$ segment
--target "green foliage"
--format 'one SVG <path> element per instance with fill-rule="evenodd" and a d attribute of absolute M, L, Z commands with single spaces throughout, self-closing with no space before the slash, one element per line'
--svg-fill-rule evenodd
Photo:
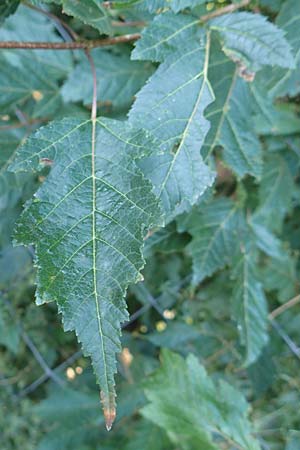
<path fill-rule="evenodd" d="M 162 356 L 162 367 L 147 381 L 145 391 L 149 404 L 142 409 L 142 414 L 147 418 L 166 430 L 171 439 L 182 448 L 187 449 L 206 448 L 211 450 L 218 448 L 213 442 L 224 441 L 232 445 L 251 450 L 259 449 L 259 445 L 251 435 L 246 416 L 248 407 L 246 401 L 237 390 L 223 381 L 216 385 L 208 376 L 203 366 L 201 366 L 195 356 L 189 355 L 185 362 L 179 355 L 163 351 Z"/>
<path fill-rule="evenodd" d="M 0 403 L 1 450 L 29 449 L 46 450 L 112 450 L 117 448 L 155 450 L 294 450 L 299 448 L 299 354 L 300 156 L 299 3 L 292 0 L 254 0 L 250 2 L 189 0 L 51 0 L 22 2 L 5 0 L 0 5 L 0 41 L 47 42 L 47 49 L 0 48 Z M 50 44 L 67 47 L 76 35 L 78 41 L 90 42 L 88 49 L 53 49 Z M 109 435 L 104 427 L 110 429 L 116 415 L 116 424 Z"/>

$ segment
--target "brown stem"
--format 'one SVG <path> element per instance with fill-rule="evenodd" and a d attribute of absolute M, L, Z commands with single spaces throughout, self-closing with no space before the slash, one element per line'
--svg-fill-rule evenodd
<path fill-rule="evenodd" d="M 269 315 L 269 319 L 272 320 L 290 308 L 300 303 L 300 295 L 298 295 L 296 296 L 284 304 L 272 311 Z"/>
<path fill-rule="evenodd" d="M 140 36 L 139 32 L 134 34 L 130 34 L 109 38 L 94 40 L 86 40 L 71 42 L 28 42 L 8 41 L 4 41 L 0 42 L 0 48 L 11 49 L 30 49 L 61 50 L 84 49 L 90 49 L 99 47 L 103 47 L 117 44 L 122 43 L 132 42 L 138 40 Z"/>
<path fill-rule="evenodd" d="M 239 3 L 235 4 L 231 4 L 224 7 L 216 10 L 208 14 L 204 15 L 200 17 L 200 22 L 206 22 L 216 17 L 229 13 L 231 13 L 239 9 L 247 6 L 250 4 L 251 0 L 243 0 Z"/>
<path fill-rule="evenodd" d="M 96 120 L 97 116 L 97 79 L 96 70 L 95 66 L 94 61 L 88 49 L 87 48 L 85 52 L 87 57 L 90 64 L 92 74 L 93 78 L 93 95 L 92 104 L 91 119 L 92 121 Z"/>

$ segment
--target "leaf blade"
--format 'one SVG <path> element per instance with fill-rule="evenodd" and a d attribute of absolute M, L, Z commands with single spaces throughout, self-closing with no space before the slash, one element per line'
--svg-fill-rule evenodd
<path fill-rule="evenodd" d="M 65 331 L 74 329 L 86 355 L 91 356 L 98 384 L 100 384 L 104 412 L 109 429 L 115 416 L 115 399 L 114 376 L 116 369 L 115 354 L 120 351 L 120 324 L 128 319 L 124 295 L 129 283 L 141 280 L 140 270 L 144 263 L 141 252 L 144 236 L 148 228 L 159 219 L 160 214 L 157 200 L 153 194 L 151 184 L 143 178 L 134 161 L 137 152 L 144 148 L 131 139 L 138 134 L 120 122 L 100 119 L 82 122 L 78 119 L 66 119 L 39 130 L 19 152 L 12 168 L 16 170 L 37 168 L 46 160 L 55 160 L 49 176 L 23 214 L 16 233 L 19 243 L 35 243 L 38 267 L 38 284 L 37 295 L 38 303 L 55 300 L 63 317 Z"/>
<path fill-rule="evenodd" d="M 213 182 L 214 174 L 203 162 L 200 152 L 201 147 L 210 125 L 204 117 L 204 109 L 215 99 L 207 76 L 210 46 L 210 36 L 202 32 L 202 46 L 198 44 L 189 52 L 182 55 L 178 58 L 176 54 L 164 61 L 139 94 L 129 114 L 129 122 L 135 126 L 149 131 L 160 143 L 159 152 L 155 155 L 146 159 L 139 164 L 146 177 L 150 178 L 155 188 L 155 192 L 162 201 L 166 216 L 166 220 L 169 221 L 180 213 L 190 208 Z M 161 86 L 158 91 L 156 85 Z"/>

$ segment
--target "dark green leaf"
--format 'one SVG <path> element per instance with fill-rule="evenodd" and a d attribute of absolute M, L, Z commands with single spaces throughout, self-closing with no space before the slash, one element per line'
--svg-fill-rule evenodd
<path fill-rule="evenodd" d="M 120 324 L 128 318 L 124 296 L 128 284 L 141 280 L 140 270 L 143 265 L 141 250 L 143 238 L 148 228 L 158 220 L 159 212 L 158 203 L 151 191 L 151 186 L 136 168 L 134 159 L 144 151 L 142 146 L 137 144 L 136 132 L 120 122 L 98 119 L 93 122 L 89 120 L 83 122 L 77 119 L 66 119 L 50 124 L 37 132 L 20 150 L 13 165 L 13 170 L 34 170 L 54 159 L 54 165 L 46 181 L 38 191 L 34 200 L 27 207 L 20 220 L 16 235 L 20 243 L 35 244 L 38 268 L 37 303 L 42 303 L 55 300 L 63 317 L 65 330 L 75 330 L 86 354 L 91 356 L 98 383 L 101 387 L 104 412 L 109 427 L 115 414 L 114 374 L 116 370 L 115 353 L 120 351 Z"/>

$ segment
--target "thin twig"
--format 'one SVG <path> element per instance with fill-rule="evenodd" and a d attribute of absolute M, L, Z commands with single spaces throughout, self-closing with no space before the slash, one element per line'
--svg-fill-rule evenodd
<path fill-rule="evenodd" d="M 281 327 L 276 320 L 272 320 L 271 323 L 273 327 L 279 335 L 284 341 L 287 345 L 292 353 L 295 355 L 298 360 L 300 360 L 300 350 L 297 346 L 292 340 L 285 332 Z"/>
<path fill-rule="evenodd" d="M 120 36 L 109 38 L 93 40 L 86 40 L 70 42 L 28 42 L 8 41 L 4 41 L 0 42 L 0 48 L 7 49 L 28 49 L 32 50 L 36 49 L 53 50 L 61 50 L 84 49 L 89 49 L 108 46 L 124 43 L 132 42 L 138 40 L 140 36 L 139 32 L 134 34 L 128 34 Z"/>
<path fill-rule="evenodd" d="M 37 379 L 32 383 L 26 387 L 21 391 L 17 394 L 17 399 L 23 398 L 24 397 L 30 393 L 36 390 L 39 386 L 45 382 L 50 378 L 49 374 L 45 373 Z M 57 368 L 52 369 L 52 372 L 59 372 L 63 370 L 73 363 L 79 358 L 83 355 L 81 349 L 73 354 L 63 362 L 56 367 Z"/>
<path fill-rule="evenodd" d="M 63 381 L 59 379 L 49 366 L 47 364 L 43 357 L 31 339 L 28 335 L 23 328 L 22 324 L 20 322 L 16 322 L 20 330 L 20 334 L 23 340 L 39 364 L 47 375 L 51 379 L 58 384 L 62 385 Z M 6 299 L 3 294 L 2 300 L 7 307 L 10 315 L 13 320 L 16 316 L 15 312 L 11 303 Z"/>
<path fill-rule="evenodd" d="M 290 308 L 300 303 L 300 295 L 298 295 L 293 298 L 279 307 L 272 311 L 269 315 L 269 319 L 272 320 Z"/>
<path fill-rule="evenodd" d="M 37 361 L 44 371 L 46 375 L 59 385 L 63 385 L 64 383 L 50 368 L 47 364 L 42 356 L 29 336 L 22 329 L 21 334 L 21 336 L 25 343 L 32 353 Z"/>
<path fill-rule="evenodd" d="M 214 18 L 230 13 L 234 12 L 249 5 L 251 1 L 252 0 L 242 0 L 240 3 L 232 4 L 226 6 L 222 8 L 220 8 L 212 12 L 207 14 L 200 17 L 200 22 L 204 23 Z"/>

